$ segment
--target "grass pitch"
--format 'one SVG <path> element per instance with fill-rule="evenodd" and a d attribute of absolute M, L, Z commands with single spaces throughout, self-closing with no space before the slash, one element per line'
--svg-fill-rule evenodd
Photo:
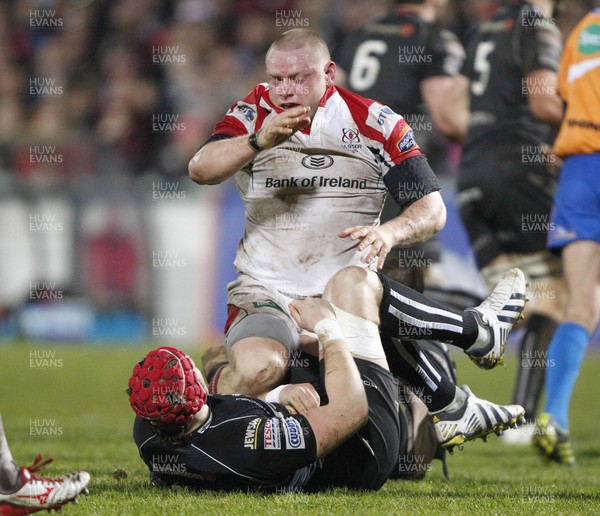
<path fill-rule="evenodd" d="M 420 482 L 389 481 L 378 493 L 354 493 L 342 489 L 318 495 L 292 494 L 277 496 L 233 495 L 159 490 L 149 487 L 147 470 L 139 458 L 131 437 L 132 415 L 125 392 L 127 381 L 134 363 L 151 348 L 108 348 L 31 344 L 0 345 L 0 411 L 13 455 L 21 465 L 29 464 L 38 452 L 56 459 L 46 469 L 46 474 L 57 475 L 76 469 L 85 469 L 91 473 L 90 496 L 82 497 L 79 505 L 65 507 L 64 514 L 98 515 L 257 514 L 594 514 L 600 514 L 600 414 L 598 370 L 600 366 L 600 356 L 589 352 L 574 395 L 571 422 L 578 467 L 573 469 L 544 465 L 530 447 L 507 447 L 493 435 L 488 442 L 467 443 L 464 450 L 449 457 L 450 481 L 443 478 L 440 461 L 435 461 L 425 480 Z M 468 383 L 477 396 L 508 404 L 516 370 L 516 357 L 508 357 L 508 367 L 487 371 L 478 370 L 461 353 L 457 357 L 460 383 Z"/>

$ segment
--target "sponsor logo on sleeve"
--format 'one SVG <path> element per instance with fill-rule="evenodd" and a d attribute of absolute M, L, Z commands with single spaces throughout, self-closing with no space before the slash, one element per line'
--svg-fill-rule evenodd
<path fill-rule="evenodd" d="M 245 434 L 244 441 L 244 447 L 251 449 L 256 449 L 258 425 L 260 421 L 260 418 L 256 418 L 248 423 Z"/>
<path fill-rule="evenodd" d="M 408 129 L 400 139 L 397 144 L 397 146 L 401 153 L 404 153 L 412 149 L 416 144 L 414 138 L 414 134 L 412 129 Z"/>
<path fill-rule="evenodd" d="M 286 449 L 305 449 L 305 442 L 303 433 L 301 425 L 299 421 L 292 417 L 288 417 L 284 419 L 284 423 L 283 427 L 285 436 L 286 445 Z"/>
<path fill-rule="evenodd" d="M 247 104 L 238 104 L 237 109 L 237 111 L 241 113 L 245 118 L 248 122 L 250 122 L 254 121 L 256 114 L 255 110 L 250 106 Z"/>
<path fill-rule="evenodd" d="M 281 442 L 280 423 L 280 419 L 271 418 L 266 421 L 264 427 L 263 431 L 264 439 L 264 449 L 269 450 L 277 450 L 281 449 Z"/>
<path fill-rule="evenodd" d="M 384 125 L 388 115 L 394 115 L 394 111 L 389 108 L 390 107 L 384 106 L 383 106 L 380 111 L 379 115 L 377 119 L 378 124 L 382 126 Z"/>

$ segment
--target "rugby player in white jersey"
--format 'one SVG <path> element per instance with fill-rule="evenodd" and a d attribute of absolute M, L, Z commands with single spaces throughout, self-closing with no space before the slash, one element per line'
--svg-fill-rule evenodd
<path fill-rule="evenodd" d="M 436 178 L 413 138 L 412 131 L 402 117 L 385 106 L 334 86 L 336 67 L 322 38 L 310 30 L 294 29 L 279 36 L 266 53 L 266 69 L 269 82 L 257 86 L 245 99 L 234 104 L 216 128 L 213 135 L 191 160 L 189 166 L 190 177 L 199 184 L 216 184 L 234 176 L 246 208 L 245 234 L 239 245 L 235 263 L 239 278 L 228 286 L 229 319 L 226 327 L 228 362 L 213 378 L 213 390 L 222 393 L 241 392 L 258 396 L 281 382 L 289 356 L 299 344 L 298 330 L 286 307 L 292 299 L 320 295 L 328 279 L 345 266 L 381 267 L 392 246 L 408 246 L 427 240 L 445 224 L 446 212 Z M 388 192 L 405 208 L 400 216 L 380 226 L 379 215 Z"/>

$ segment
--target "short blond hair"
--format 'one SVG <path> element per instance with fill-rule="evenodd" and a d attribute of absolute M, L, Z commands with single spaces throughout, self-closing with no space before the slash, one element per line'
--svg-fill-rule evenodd
<path fill-rule="evenodd" d="M 271 50 L 275 49 L 279 50 L 288 51 L 295 50 L 307 47 L 318 52 L 325 63 L 331 61 L 331 57 L 329 49 L 324 39 L 316 32 L 308 29 L 300 28 L 295 28 L 280 34 L 272 43 L 267 52 L 267 57 Z"/>

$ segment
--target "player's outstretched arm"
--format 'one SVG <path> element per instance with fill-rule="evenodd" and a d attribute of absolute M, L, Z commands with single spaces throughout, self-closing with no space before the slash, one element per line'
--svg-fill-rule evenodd
<path fill-rule="evenodd" d="M 295 300 L 290 305 L 290 312 L 300 327 L 316 333 L 323 348 L 323 357 L 325 364 L 325 386 L 329 401 L 328 405 L 315 408 L 305 413 L 315 435 L 317 443 L 317 454 L 319 458 L 325 456 L 364 425 L 368 418 L 368 403 L 360 375 L 353 359 L 347 348 L 340 328 L 335 318 L 335 314 L 330 304 L 322 299 L 309 298 L 302 300 Z"/>
<path fill-rule="evenodd" d="M 189 162 L 188 169 L 190 179 L 199 184 L 219 184 L 233 175 L 256 157 L 259 152 L 273 147 L 289 139 L 295 132 L 308 126 L 311 120 L 307 113 L 310 111 L 310 107 L 299 106 L 294 108 L 286 110 L 274 117 L 267 123 L 254 135 L 246 135 L 209 142 L 200 149 Z M 254 136 L 253 143 L 250 139 Z"/>

